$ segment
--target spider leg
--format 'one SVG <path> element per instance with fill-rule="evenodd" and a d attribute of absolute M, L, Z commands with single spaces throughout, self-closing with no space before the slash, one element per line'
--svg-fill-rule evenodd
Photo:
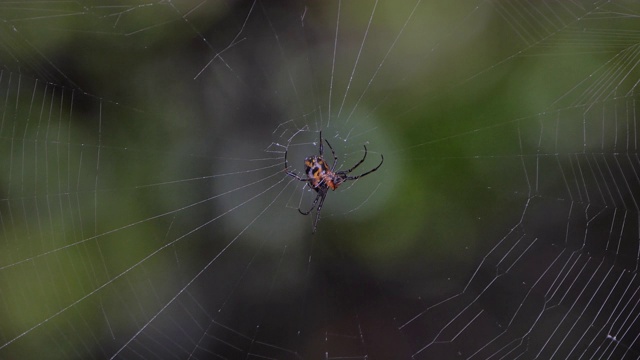
<path fill-rule="evenodd" d="M 336 164 L 338 159 L 336 155 L 334 150 L 328 141 L 328 140 L 325 139 L 325 141 L 329 147 L 332 153 L 334 161 L 331 167 L 331 171 L 334 171 L 335 169 Z"/>
<path fill-rule="evenodd" d="M 284 156 L 284 168 L 285 172 L 288 172 L 288 160 L 287 162 L 288 147 L 285 151 Z"/>
<path fill-rule="evenodd" d="M 351 168 L 347 170 L 342 171 L 340 172 L 346 174 L 351 172 L 355 169 L 361 164 L 363 163 L 366 158 L 368 152 L 366 146 L 367 145 L 363 145 L 365 150 L 363 158 Z"/>
<path fill-rule="evenodd" d="M 324 201 L 326 197 L 327 192 L 325 190 L 322 194 L 322 198 L 321 196 L 316 212 L 316 215 L 313 226 L 312 233 L 315 233 L 317 228 L 317 224 L 319 220 L 320 216 L 320 214 Z"/>
<path fill-rule="evenodd" d="M 348 176 L 344 179 L 347 180 L 355 180 L 359 178 L 363 177 L 377 170 L 382 164 L 384 160 L 384 158 L 382 154 L 381 155 L 381 162 L 374 168 L 360 175 L 354 176 Z"/>
<path fill-rule="evenodd" d="M 312 210 L 316 207 L 316 205 L 320 199 L 325 197 L 326 195 L 326 191 L 324 192 L 318 192 L 318 194 L 314 200 L 311 207 L 308 211 L 304 212 L 299 208 L 298 207 L 298 211 L 303 215 L 307 215 L 310 214 Z"/>
<path fill-rule="evenodd" d="M 308 181 L 308 179 L 305 179 L 301 177 L 292 171 L 289 171 L 288 168 L 288 163 L 287 158 L 288 150 L 285 150 L 284 159 L 284 170 L 288 176 L 294 177 L 295 178 L 300 181 Z"/>
<path fill-rule="evenodd" d="M 320 131 L 319 134 L 320 139 L 319 142 L 319 154 L 322 158 L 323 154 L 323 146 L 322 135 L 322 131 Z"/>
<path fill-rule="evenodd" d="M 301 177 L 295 173 L 291 171 L 286 171 L 286 175 L 293 177 L 298 180 L 307 182 L 310 180 Z"/>

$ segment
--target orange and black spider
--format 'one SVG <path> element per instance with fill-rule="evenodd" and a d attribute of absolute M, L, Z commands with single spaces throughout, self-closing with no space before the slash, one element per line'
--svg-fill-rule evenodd
<path fill-rule="evenodd" d="M 317 206 L 316 217 L 314 221 L 312 232 L 315 233 L 321 210 L 326 196 L 329 189 L 335 190 L 344 182 L 348 180 L 355 180 L 365 176 L 375 171 L 382 165 L 384 159 L 381 153 L 381 162 L 374 168 L 360 175 L 354 176 L 347 175 L 366 160 L 367 152 L 366 144 L 364 147 L 364 155 L 361 160 L 348 170 L 339 171 L 335 171 L 335 167 L 338 159 L 333 148 L 327 140 L 324 140 L 331 150 L 334 160 L 333 165 L 329 168 L 323 157 L 323 145 L 322 132 L 320 132 L 319 151 L 319 156 L 310 156 L 305 159 L 305 173 L 307 177 L 303 178 L 294 172 L 288 170 L 287 153 L 288 149 L 284 155 L 285 160 L 284 167 L 286 174 L 300 181 L 308 182 L 306 184 L 318 193 L 314 200 L 310 209 L 306 212 L 298 208 L 299 212 L 304 215 L 308 215 Z"/>

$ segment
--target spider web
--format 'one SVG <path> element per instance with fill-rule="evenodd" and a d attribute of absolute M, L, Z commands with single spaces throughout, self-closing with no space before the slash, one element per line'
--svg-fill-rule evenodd
<path fill-rule="evenodd" d="M 426 1 L 204 2 L 141 1 L 123 2 L 20 1 L 0 3 L 0 309 L 0 358 L 429 359 L 634 359 L 640 357 L 639 288 L 640 232 L 637 98 L 639 50 L 638 4 L 628 1 L 565 2 L 489 1 L 430 2 Z M 336 169 L 347 170 L 368 152 L 356 175 L 374 168 L 383 154 L 386 162 L 376 172 L 328 193 L 316 234 L 311 233 L 313 217 L 298 214 L 310 206 L 316 193 L 283 172 L 285 151 L 292 170 L 302 173 L 304 157 L 317 154 L 320 130 L 337 152 Z"/>

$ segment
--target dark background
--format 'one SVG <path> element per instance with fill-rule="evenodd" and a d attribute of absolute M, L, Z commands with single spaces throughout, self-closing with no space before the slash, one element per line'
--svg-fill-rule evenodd
<path fill-rule="evenodd" d="M 58 2 L 27 1 L 0 3 L 0 358 L 14 358 L 437 359 L 638 358 L 640 219 L 637 194 L 640 187 L 636 93 L 638 81 L 638 6 L 635 2 L 417 1 L 280 1 L 210 1 Z M 369 152 L 357 175 L 374 167 L 383 153 L 385 162 L 378 171 L 328 194 L 316 234 L 311 233 L 313 216 L 301 216 L 296 208 L 308 209 L 315 195 L 282 171 L 285 150 L 292 170 L 302 173 L 304 157 L 316 154 L 320 130 L 336 150 L 339 169 L 347 169 Z"/>

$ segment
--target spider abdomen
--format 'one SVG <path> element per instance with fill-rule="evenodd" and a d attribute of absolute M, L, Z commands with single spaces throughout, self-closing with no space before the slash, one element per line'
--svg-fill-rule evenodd
<path fill-rule="evenodd" d="M 305 158 L 305 172 L 310 180 L 309 181 L 311 186 L 315 191 L 319 192 L 321 189 L 326 188 L 334 190 L 343 182 L 342 178 L 332 171 L 322 157 L 318 156 L 313 156 Z"/>

